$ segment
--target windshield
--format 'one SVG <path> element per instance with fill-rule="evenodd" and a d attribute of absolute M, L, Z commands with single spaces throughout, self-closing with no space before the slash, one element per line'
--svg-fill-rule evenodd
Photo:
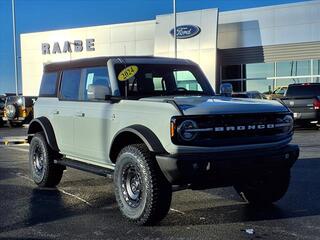
<path fill-rule="evenodd" d="M 284 95 L 287 88 L 285 87 L 281 87 L 277 89 L 274 91 L 274 94 Z"/>
<path fill-rule="evenodd" d="M 8 96 L 6 100 L 7 105 L 10 104 L 17 104 L 17 103 L 21 105 L 23 102 L 23 100 L 21 96 Z"/>
<path fill-rule="evenodd" d="M 118 80 L 121 97 L 126 95 L 130 98 L 137 98 L 151 96 L 185 95 L 214 95 L 214 93 L 206 78 L 201 71 L 197 67 L 189 65 L 177 65 L 157 64 L 159 65 L 151 64 L 132 64 L 128 65 L 120 64 L 115 64 L 116 75 Z"/>

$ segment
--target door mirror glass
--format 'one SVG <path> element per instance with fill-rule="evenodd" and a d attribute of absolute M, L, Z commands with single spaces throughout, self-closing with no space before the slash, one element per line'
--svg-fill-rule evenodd
<path fill-rule="evenodd" d="M 228 83 L 224 83 L 222 84 L 221 84 L 220 88 L 220 92 L 222 96 L 224 96 L 231 97 L 232 95 L 233 89 L 232 84 Z"/>
<path fill-rule="evenodd" d="M 111 91 L 109 87 L 108 86 L 100 85 L 96 85 L 90 84 L 88 87 L 88 93 L 87 91 L 88 100 L 105 100 L 105 96 L 107 95 L 111 95 Z"/>

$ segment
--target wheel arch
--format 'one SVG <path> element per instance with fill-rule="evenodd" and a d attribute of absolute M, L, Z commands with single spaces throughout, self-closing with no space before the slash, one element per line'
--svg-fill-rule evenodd
<path fill-rule="evenodd" d="M 30 122 L 27 134 L 28 134 L 28 141 L 30 144 L 33 135 L 38 132 L 44 132 L 44 134 L 48 144 L 54 151 L 59 152 L 59 150 L 56 139 L 54 131 L 52 126 L 48 118 L 44 117 L 40 117 L 34 119 Z"/>
<path fill-rule="evenodd" d="M 157 153 L 166 153 L 166 151 L 162 145 L 160 141 L 154 132 L 148 128 L 144 126 L 140 125 L 132 125 L 130 126 L 125 128 L 117 132 L 112 141 L 110 146 L 109 157 L 112 162 L 115 163 L 117 157 L 122 148 L 130 144 L 140 143 L 144 143 L 147 147 L 150 152 Z"/>

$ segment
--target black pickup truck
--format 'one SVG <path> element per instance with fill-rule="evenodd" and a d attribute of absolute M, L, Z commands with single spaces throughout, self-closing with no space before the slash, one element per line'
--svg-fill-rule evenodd
<path fill-rule="evenodd" d="M 281 100 L 294 114 L 294 119 L 297 124 L 301 125 L 305 125 L 316 124 L 319 128 L 320 120 L 320 83 L 303 83 L 301 84 L 293 84 L 289 85 L 287 90 L 284 96 Z"/>

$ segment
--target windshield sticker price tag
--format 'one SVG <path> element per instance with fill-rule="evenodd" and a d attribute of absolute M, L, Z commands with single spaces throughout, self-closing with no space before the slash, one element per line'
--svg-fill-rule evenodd
<path fill-rule="evenodd" d="M 134 65 L 130 65 L 132 66 L 129 66 L 124 69 L 119 73 L 118 78 L 119 81 L 125 81 L 133 77 L 138 71 L 138 67 Z"/>

